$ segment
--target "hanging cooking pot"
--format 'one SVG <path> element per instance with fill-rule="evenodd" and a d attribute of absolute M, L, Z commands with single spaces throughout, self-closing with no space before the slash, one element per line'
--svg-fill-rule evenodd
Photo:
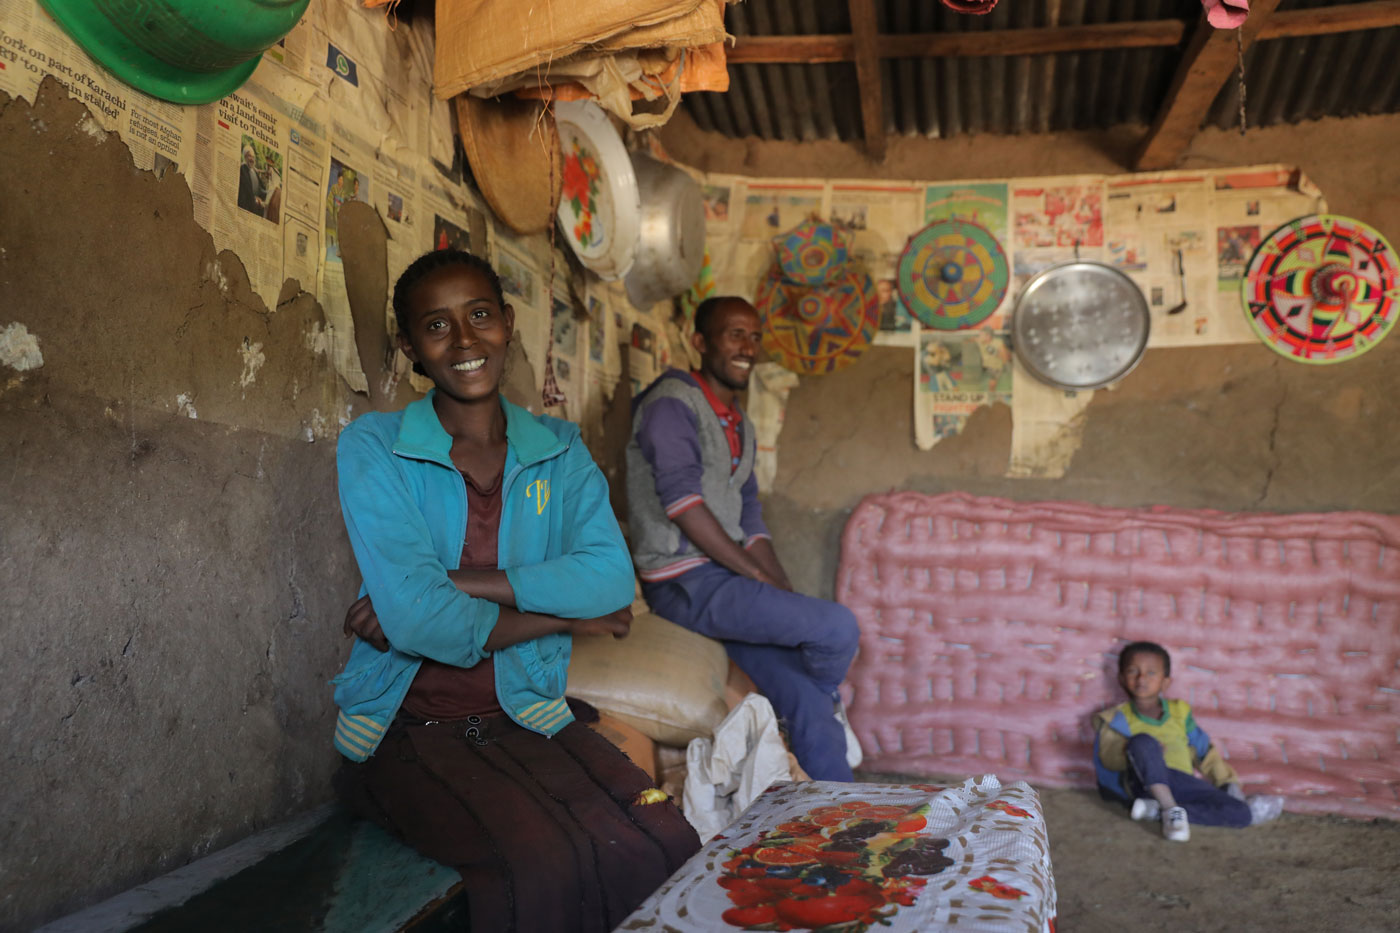
<path fill-rule="evenodd" d="M 636 259 L 624 280 L 632 304 L 643 311 L 658 302 L 682 293 L 694 283 L 703 265 L 706 227 L 701 186 L 687 172 L 635 151 L 631 157 L 639 188 L 641 205 L 641 225 Z"/>

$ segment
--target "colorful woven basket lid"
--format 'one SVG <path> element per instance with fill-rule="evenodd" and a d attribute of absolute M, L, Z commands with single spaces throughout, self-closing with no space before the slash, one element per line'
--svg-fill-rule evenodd
<path fill-rule="evenodd" d="M 300 20 L 310 0 L 40 0 L 56 21 L 96 60 L 123 81 L 148 94 L 177 104 L 196 105 L 218 100 L 240 87 L 257 67 L 263 52 L 284 37 Z"/>
<path fill-rule="evenodd" d="M 864 273 L 848 267 L 829 284 L 813 286 L 793 283 L 786 279 L 781 263 L 774 262 L 759 286 L 754 305 L 762 317 L 762 343 L 766 352 L 781 365 L 794 372 L 811 375 L 836 372 L 848 366 L 870 346 L 878 328 L 879 302 L 872 280 Z"/>
<path fill-rule="evenodd" d="M 1358 220 L 1339 215 L 1321 214 L 1298 218 L 1272 232 L 1256 249 L 1242 281 L 1242 301 L 1256 334 L 1273 350 L 1295 361 L 1314 364 L 1330 364 L 1352 359 L 1366 352 L 1395 328 L 1400 312 L 1400 271 L 1394 250 L 1377 230 Z"/>
<path fill-rule="evenodd" d="M 849 246 L 846 233 L 816 218 L 804 221 L 789 231 L 772 239 L 783 277 L 790 283 L 817 286 L 833 280 L 844 278 L 849 257 Z"/>
<path fill-rule="evenodd" d="M 1006 293 L 1010 277 L 1006 256 L 997 240 L 984 226 L 963 219 L 944 219 L 928 224 L 910 239 L 899 261 L 896 284 L 900 299 L 910 313 L 924 325 L 938 330 L 954 330 L 974 327 L 997 311 Z"/>

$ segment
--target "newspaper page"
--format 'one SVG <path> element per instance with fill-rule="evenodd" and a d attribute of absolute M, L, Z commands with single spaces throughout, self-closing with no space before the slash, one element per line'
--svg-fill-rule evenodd
<path fill-rule="evenodd" d="M 379 195 L 376 174 L 378 163 L 375 146 L 336 116 L 331 120 L 329 150 L 320 191 L 324 253 L 318 293 L 327 321 L 327 332 L 331 358 L 337 371 L 356 392 L 367 392 L 368 388 L 355 345 L 353 319 L 347 296 L 339 233 L 339 216 L 342 205 L 354 199 L 370 205 Z"/>
<path fill-rule="evenodd" d="M 738 278 L 734 292 L 752 300 L 762 279 L 767 273 L 775 258 L 773 239 L 790 230 L 810 217 L 826 217 L 828 186 L 821 180 L 765 181 L 760 182 L 750 181 L 744 187 L 743 213 L 739 223 L 738 238 L 732 256 Z"/>
<path fill-rule="evenodd" d="M 1245 273 L 1255 251 L 1265 238 L 1281 226 L 1299 217 L 1327 212 L 1327 204 L 1320 191 L 1299 169 L 1283 165 L 1265 165 L 1214 172 L 1211 177 L 1213 200 L 1212 226 L 1208 227 L 1207 251 L 1213 251 L 1214 265 L 1213 299 L 1215 320 L 1231 325 L 1220 336 L 1230 336 L 1229 342 L 1252 343 L 1257 340 L 1243 302 L 1242 289 Z M 1227 342 L 1218 338 L 1215 343 Z"/>
<path fill-rule="evenodd" d="M 584 283 L 586 317 L 578 323 L 582 329 L 580 340 L 587 350 L 580 350 L 587 382 L 583 395 L 583 409 L 580 422 L 589 437 L 599 436 L 596 432 L 601 432 L 605 407 L 615 394 L 618 385 L 621 362 L 616 340 L 618 329 L 612 320 L 613 316 L 610 306 L 611 290 L 605 282 L 589 276 Z"/>
<path fill-rule="evenodd" d="M 324 113 L 313 84 L 298 79 L 279 64 L 279 56 L 266 54 L 251 78 L 237 91 L 220 101 L 197 107 L 181 106 L 154 98 L 126 85 L 87 55 L 33 0 L 0 1 L 0 90 L 31 99 L 40 80 L 50 73 L 88 106 L 94 127 L 118 132 L 131 151 L 135 167 L 160 173 L 174 170 L 184 175 L 192 193 L 196 221 L 212 234 L 216 248 L 234 250 L 246 266 L 252 287 L 269 310 L 275 309 L 284 282 L 291 277 L 307 290 L 316 289 L 319 229 L 314 194 L 325 157 Z"/>
<path fill-rule="evenodd" d="M 1013 242 L 1016 249 L 1035 249 L 1056 248 L 1065 249 L 1102 247 L 1104 243 L 1104 179 L 1100 176 L 1069 177 L 1013 180 L 1011 184 L 1011 207 Z"/>
<path fill-rule="evenodd" d="M 922 331 L 915 361 L 915 443 L 920 449 L 929 450 L 941 439 L 960 433 L 968 417 L 980 407 L 996 403 L 1011 404 L 1014 381 L 1012 356 L 1006 334 L 989 328 L 981 328 L 974 331 L 938 332 L 927 329 Z"/>
<path fill-rule="evenodd" d="M 332 355 L 341 374 L 357 389 L 363 382 L 353 338 L 353 323 L 345 291 L 344 271 L 340 257 L 338 219 L 341 206 L 350 199 L 372 204 L 388 229 L 387 264 L 390 283 L 418 256 L 432 249 L 458 249 L 487 255 L 487 245 L 472 242 L 470 213 L 481 208 L 465 186 L 440 173 L 431 161 L 383 139 L 373 144 L 338 114 L 332 123 L 330 155 L 325 169 L 322 218 L 326 247 L 319 295 L 333 334 Z M 385 315 L 390 334 L 395 330 L 390 296 L 386 297 Z M 412 384 L 422 392 L 429 387 L 422 377 L 413 377 Z"/>
<path fill-rule="evenodd" d="M 555 382 L 564 399 L 558 416 L 577 421 L 584 410 L 582 392 L 586 384 L 580 350 L 586 355 L 586 338 L 580 333 L 585 329 L 578 318 L 566 282 L 555 282 L 550 297 L 552 366 Z"/>
<path fill-rule="evenodd" d="M 1017 297 L 1031 278 L 1052 265 L 1077 259 L 1102 261 L 1105 247 L 1104 214 L 1105 188 L 1102 176 L 1082 176 L 1035 179 L 1012 179 L 1009 184 L 1011 194 L 1009 239 L 1012 265 L 1012 294 Z"/>
<path fill-rule="evenodd" d="M 311 0 L 295 27 L 277 43 L 264 52 L 264 57 L 273 61 L 292 74 L 308 79 L 319 77 L 320 61 L 314 56 L 319 34 L 323 32 L 323 6 L 327 3 L 339 3 L 343 0 Z"/>
<path fill-rule="evenodd" d="M 271 62 L 264 62 L 241 88 L 218 102 L 195 110 L 195 129 L 198 146 L 189 177 L 195 220 L 211 232 L 216 248 L 234 251 L 245 265 L 252 287 L 269 310 L 275 309 L 285 280 L 292 278 L 306 291 L 317 290 L 320 237 L 318 188 L 327 156 L 324 100 L 317 96 L 315 85 L 293 75 Z"/>
<path fill-rule="evenodd" d="M 622 373 L 623 365 L 621 346 L 630 341 L 630 332 L 625 332 L 622 313 L 628 302 L 621 282 L 608 283 L 591 276 L 586 283 L 589 337 L 589 368 L 591 373 L 607 377 L 607 381 L 615 382 Z"/>
<path fill-rule="evenodd" d="M 355 127 L 359 134 L 379 149 L 400 160 L 408 160 L 399 150 L 422 154 L 430 153 L 431 44 L 429 23 L 416 21 L 391 24 L 386 11 L 343 0 L 314 0 L 315 14 L 307 21 L 311 32 L 306 59 L 307 66 L 321 85 L 339 119 Z"/>
<path fill-rule="evenodd" d="M 1213 258 L 1209 242 L 1211 182 L 1206 172 L 1132 175 L 1108 179 L 1105 219 L 1108 231 L 1105 260 L 1134 281 L 1147 301 L 1151 316 L 1149 346 L 1177 346 L 1229 340 L 1229 322 L 1216 321 L 1211 289 Z"/>
<path fill-rule="evenodd" d="M 737 176 L 715 174 L 703 176 L 701 181 L 706 221 L 706 246 L 717 294 L 737 294 L 752 297 L 758 280 L 745 282 L 741 264 L 738 259 L 739 235 L 745 202 L 746 180 Z"/>
<path fill-rule="evenodd" d="M 759 491 L 764 494 L 772 491 L 778 465 L 777 443 L 783 427 L 787 400 L 791 390 L 798 385 L 800 377 L 776 363 L 764 362 L 754 366 L 745 406 L 745 411 L 754 427 L 756 446 L 754 470 Z"/>
<path fill-rule="evenodd" d="M 829 196 L 829 216 L 833 225 L 847 231 L 851 238 L 851 254 L 871 278 L 879 299 L 880 319 L 874 342 L 878 344 L 913 347 L 917 345 L 917 323 L 899 301 L 895 284 L 899 261 L 909 238 L 920 228 L 923 188 L 913 184 L 893 184 L 833 182 Z"/>
<path fill-rule="evenodd" d="M 51 74 L 74 97 L 87 105 L 92 116 L 81 123 L 83 128 L 100 140 L 102 131 L 116 131 L 129 148 L 135 167 L 162 175 L 167 171 L 188 172 L 194 148 L 194 108 L 184 107 L 155 98 L 129 86 L 92 59 L 49 15 L 35 0 L 0 0 L 0 91 L 33 102 L 40 82 Z"/>
<path fill-rule="evenodd" d="M 628 359 L 629 373 L 633 397 L 637 396 L 659 376 L 663 370 L 659 358 L 659 348 L 663 339 L 653 321 L 634 314 L 628 324 Z"/>
<path fill-rule="evenodd" d="M 543 384 L 547 351 L 549 345 L 551 316 L 549 292 L 550 285 L 529 241 L 497 226 L 492 242 L 491 258 L 507 299 L 514 308 L 516 334 L 537 376 L 537 381 Z"/>
<path fill-rule="evenodd" d="M 1044 384 L 1032 377 L 1017 360 L 1013 359 L 1015 390 L 1012 399 L 1012 413 L 1013 423 L 1010 458 L 1006 475 L 1012 478 L 1058 478 L 1064 475 L 1081 443 L 1085 423 L 1084 412 L 1094 396 L 1094 391 L 1067 391 Z"/>

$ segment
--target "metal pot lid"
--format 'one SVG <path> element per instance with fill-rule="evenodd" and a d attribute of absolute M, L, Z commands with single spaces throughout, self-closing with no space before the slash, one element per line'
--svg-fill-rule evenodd
<path fill-rule="evenodd" d="M 1150 327 L 1149 306 L 1137 285 L 1120 271 L 1102 263 L 1076 260 L 1047 268 L 1029 280 L 1017 302 L 1012 322 L 1013 348 L 1028 372 L 1045 383 L 1069 390 L 1097 389 L 1119 380 L 1134 368 L 1146 348 Z"/>
<path fill-rule="evenodd" d="M 631 157 L 640 192 L 640 232 L 635 259 L 625 278 L 626 291 L 633 305 L 645 311 L 655 303 L 682 293 L 694 284 L 704 260 L 706 224 L 701 186 L 685 171 L 640 152 L 632 152 Z"/>

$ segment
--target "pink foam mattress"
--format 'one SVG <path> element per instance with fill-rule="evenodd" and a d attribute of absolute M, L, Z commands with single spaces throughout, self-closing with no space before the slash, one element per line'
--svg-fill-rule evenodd
<path fill-rule="evenodd" d="M 867 770 L 927 774 L 994 774 L 1054 786 L 1093 786 L 1091 713 L 1124 699 L 1116 683 L 1116 650 L 1131 639 L 1157 640 L 1173 653 L 1171 695 L 1191 701 L 1197 718 L 1240 773 L 1248 791 L 1285 794 L 1293 811 L 1400 818 L 1400 517 L 1359 512 L 1283 515 L 1160 508 L 1128 510 L 1058 502 L 1028 503 L 958 494 L 895 493 L 866 497 L 845 528 L 836 597 L 859 616 L 862 648 L 848 676 L 849 717 L 865 749 Z"/>

